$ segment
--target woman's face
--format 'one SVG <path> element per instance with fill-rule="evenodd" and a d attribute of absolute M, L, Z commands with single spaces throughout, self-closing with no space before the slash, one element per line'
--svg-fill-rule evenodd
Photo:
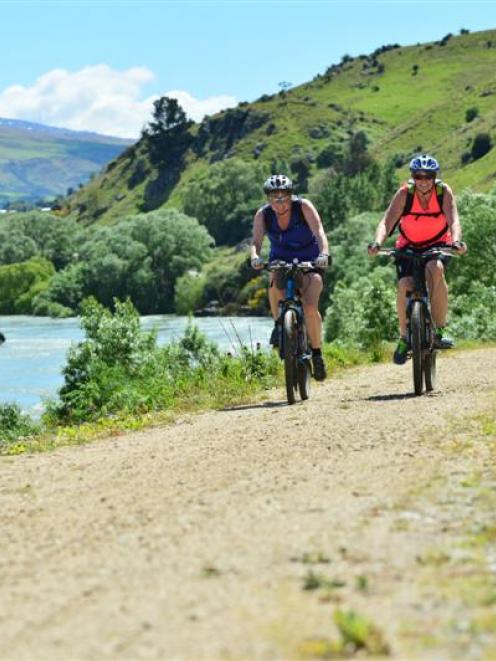
<path fill-rule="evenodd" d="M 282 214 L 286 212 L 290 208 L 291 202 L 291 193 L 287 191 L 274 191 L 269 193 L 267 197 L 269 203 L 276 213 Z"/>
<path fill-rule="evenodd" d="M 412 175 L 415 182 L 415 185 L 418 190 L 423 193 L 429 192 L 432 188 L 434 184 L 435 178 L 435 174 L 428 172 L 416 172 Z"/>

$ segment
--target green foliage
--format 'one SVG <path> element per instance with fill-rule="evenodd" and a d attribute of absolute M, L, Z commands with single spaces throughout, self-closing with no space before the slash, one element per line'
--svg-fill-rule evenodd
<path fill-rule="evenodd" d="M 0 405 L 0 450 L 2 446 L 25 437 L 31 436 L 40 432 L 40 426 L 35 423 L 28 415 L 22 413 L 20 407 L 16 404 L 11 404 L 5 403 Z"/>
<path fill-rule="evenodd" d="M 48 286 L 48 282 L 55 272 L 51 263 L 41 257 L 35 257 L 27 261 L 11 265 L 0 266 L 0 314 L 29 314 L 33 312 L 33 299 Z"/>
<path fill-rule="evenodd" d="M 344 649 L 352 654 L 360 650 L 364 650 L 371 655 L 387 655 L 391 652 L 389 646 L 385 641 L 383 635 L 375 625 L 365 617 L 354 611 L 343 611 L 338 609 L 334 614 L 334 621 L 341 635 Z"/>
<path fill-rule="evenodd" d="M 486 286 L 476 281 L 470 287 L 466 293 L 452 297 L 450 304 L 450 314 L 451 320 L 450 329 L 455 336 L 468 340 L 496 341 L 496 286 Z"/>
<path fill-rule="evenodd" d="M 370 164 L 366 169 L 352 176 L 330 170 L 319 172 L 310 182 L 310 195 L 318 210 L 323 220 L 325 229 L 329 231 L 341 226 L 347 219 L 356 214 L 364 211 L 383 210 L 389 202 L 398 185 L 394 164 L 391 160 L 382 167 L 374 163 Z"/>
<path fill-rule="evenodd" d="M 465 117 L 466 122 L 471 122 L 479 116 L 479 111 L 478 107 L 474 106 L 472 106 L 466 110 Z"/>
<path fill-rule="evenodd" d="M 44 420 L 53 423 L 68 422 L 75 423 L 102 418 L 110 414 L 130 413 L 139 414 L 153 410 L 166 409 L 203 401 L 219 406 L 225 401 L 231 401 L 272 382 L 279 369 L 279 361 L 274 356 L 240 347 L 238 356 L 229 357 L 220 354 L 216 347 L 203 336 L 193 324 L 189 324 L 181 341 L 161 348 L 157 346 L 155 334 L 142 332 L 138 313 L 129 301 L 125 303 L 115 300 L 115 313 L 104 308 L 92 298 L 82 305 L 82 323 L 86 336 L 84 340 L 70 349 L 66 366 L 63 371 L 65 382 L 59 392 L 59 400 L 50 404 Z"/>
<path fill-rule="evenodd" d="M 0 227 L 0 263 L 5 265 L 10 264 L 27 261 L 36 255 L 38 251 L 36 243 L 30 237 L 26 237 L 24 233 L 15 227 L 7 227 L 4 225 Z"/>
<path fill-rule="evenodd" d="M 262 184 L 268 172 L 257 164 L 247 163 L 238 159 L 230 159 L 212 165 L 207 172 L 199 176 L 184 187 L 182 195 L 184 212 L 198 219 L 220 245 L 234 245 L 250 235 L 253 217 L 262 200 Z"/>
<path fill-rule="evenodd" d="M 476 160 L 486 155 L 492 148 L 492 143 L 491 136 L 487 133 L 478 133 L 475 137 L 472 145 L 471 152 L 472 159 Z"/>
<path fill-rule="evenodd" d="M 82 231 L 74 219 L 57 217 L 52 214 L 32 211 L 27 213 L 20 213 L 7 219 L 4 217 L 0 222 L 0 264 L 8 264 L 25 261 L 37 255 L 51 261 L 57 270 L 63 269 L 73 261 L 82 237 Z"/>
<path fill-rule="evenodd" d="M 331 304 L 327 312 L 325 323 L 325 337 L 327 341 L 336 341 L 354 344 L 364 349 L 375 349 L 383 340 L 393 339 L 397 333 L 397 323 L 395 301 L 395 291 L 390 267 L 376 267 L 369 276 L 360 277 L 350 284 L 339 281 L 331 297 Z"/>
<path fill-rule="evenodd" d="M 76 311 L 83 297 L 91 295 L 107 307 L 111 307 L 115 298 L 125 299 L 129 297 L 142 314 L 148 314 L 172 311 L 174 306 L 174 291 L 177 278 L 191 270 L 200 270 L 203 263 L 211 257 L 212 240 L 205 229 L 195 220 L 174 209 L 161 209 L 156 211 L 125 218 L 116 225 L 99 228 L 95 231 L 87 232 L 85 240 L 79 248 L 79 261 L 52 279 L 46 299 Z"/>
<path fill-rule="evenodd" d="M 308 181 L 311 171 L 311 166 L 314 159 L 312 155 L 307 153 L 306 154 L 298 153 L 291 159 L 290 164 L 291 173 L 294 179 L 296 189 L 300 194 L 308 190 Z"/>
<path fill-rule="evenodd" d="M 149 145 L 151 159 L 154 164 L 161 166 L 166 166 L 174 170 L 180 170 L 182 163 L 182 159 L 192 140 L 189 129 L 193 122 L 187 120 L 186 115 L 176 99 L 164 96 L 154 101 L 153 118 L 144 133 Z"/>
<path fill-rule="evenodd" d="M 94 299 L 88 299 L 82 306 L 81 323 L 86 334 L 86 339 L 69 349 L 67 364 L 63 370 L 64 383 L 59 393 L 60 401 L 49 408 L 49 415 L 59 418 L 67 418 L 77 421 L 103 416 L 109 412 L 124 408 L 127 401 L 131 401 L 136 407 L 138 393 L 130 388 L 130 383 L 142 374 L 153 360 L 153 351 L 155 347 L 155 335 L 151 333 L 141 333 L 139 315 L 130 302 L 123 303 L 115 300 L 115 314 L 104 308 Z"/>
<path fill-rule="evenodd" d="M 205 275 L 194 271 L 188 271 L 177 279 L 175 284 L 174 305 L 175 313 L 181 315 L 186 315 L 191 313 L 200 308 L 204 301 Z"/>
<path fill-rule="evenodd" d="M 351 135 L 343 164 L 343 173 L 349 176 L 354 176 L 368 169 L 373 164 L 374 160 L 368 151 L 369 139 L 365 131 L 359 131 Z"/>
<path fill-rule="evenodd" d="M 215 259 L 204 267 L 205 281 L 203 296 L 205 302 L 209 302 L 215 300 L 219 302 L 222 307 L 230 303 L 246 303 L 242 292 L 243 286 L 254 277 L 254 272 L 250 264 L 245 250 L 238 252 L 232 252 L 225 251 L 217 255 Z"/>
<path fill-rule="evenodd" d="M 458 197 L 458 206 L 464 241 L 468 244 L 468 253 L 459 259 L 452 259 L 449 268 L 449 278 L 451 289 L 454 294 L 462 294 L 468 291 L 472 283 L 480 283 L 486 286 L 496 286 L 496 269 L 492 267 L 496 262 L 496 224 L 494 220 L 496 213 L 496 188 L 491 194 L 484 194 L 464 193 Z"/>
<path fill-rule="evenodd" d="M 339 167 L 339 164 L 344 160 L 344 154 L 342 145 L 338 143 L 332 142 L 321 150 L 316 159 L 316 164 L 318 168 Z"/>

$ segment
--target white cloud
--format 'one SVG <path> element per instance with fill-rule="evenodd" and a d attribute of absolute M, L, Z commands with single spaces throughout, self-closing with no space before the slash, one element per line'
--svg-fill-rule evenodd
<path fill-rule="evenodd" d="M 30 121 L 77 130 L 93 131 L 105 134 L 129 138 L 137 138 L 143 126 L 150 120 L 154 100 L 164 95 L 176 98 L 190 118 L 199 121 L 206 114 L 212 114 L 222 109 L 236 105 L 237 100 L 229 96 L 219 96 L 202 99 L 196 99 L 186 91 L 174 90 L 143 98 L 142 89 L 144 85 L 154 80 L 154 73 L 146 67 L 134 67 L 121 72 L 103 64 L 83 68 L 75 73 L 62 69 L 55 69 L 38 78 L 32 86 L 13 85 L 0 93 L 0 116 Z"/>

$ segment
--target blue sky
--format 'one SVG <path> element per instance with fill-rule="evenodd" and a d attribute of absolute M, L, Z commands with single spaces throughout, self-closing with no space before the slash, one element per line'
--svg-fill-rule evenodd
<path fill-rule="evenodd" d="M 262 94 L 278 91 L 278 83 L 284 80 L 299 85 L 341 59 L 342 54 L 359 55 L 391 42 L 405 45 L 436 40 L 465 28 L 472 31 L 496 28 L 496 1 L 410 0 L 379 1 L 367 0 L 332 1 L 192 0 L 171 1 L 163 0 L 14 0 L 0 0 L 0 9 L 3 27 L 0 43 L 0 115 L 77 128 L 127 135 L 136 134 L 149 113 L 153 99 L 170 92 L 175 93 L 191 116 L 196 118 L 243 100 L 253 100 Z"/>

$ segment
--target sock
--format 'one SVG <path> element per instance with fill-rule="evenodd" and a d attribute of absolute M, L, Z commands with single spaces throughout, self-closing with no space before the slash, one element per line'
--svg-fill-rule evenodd
<path fill-rule="evenodd" d="M 316 349 L 312 348 L 312 355 L 321 355 L 321 348 Z"/>

